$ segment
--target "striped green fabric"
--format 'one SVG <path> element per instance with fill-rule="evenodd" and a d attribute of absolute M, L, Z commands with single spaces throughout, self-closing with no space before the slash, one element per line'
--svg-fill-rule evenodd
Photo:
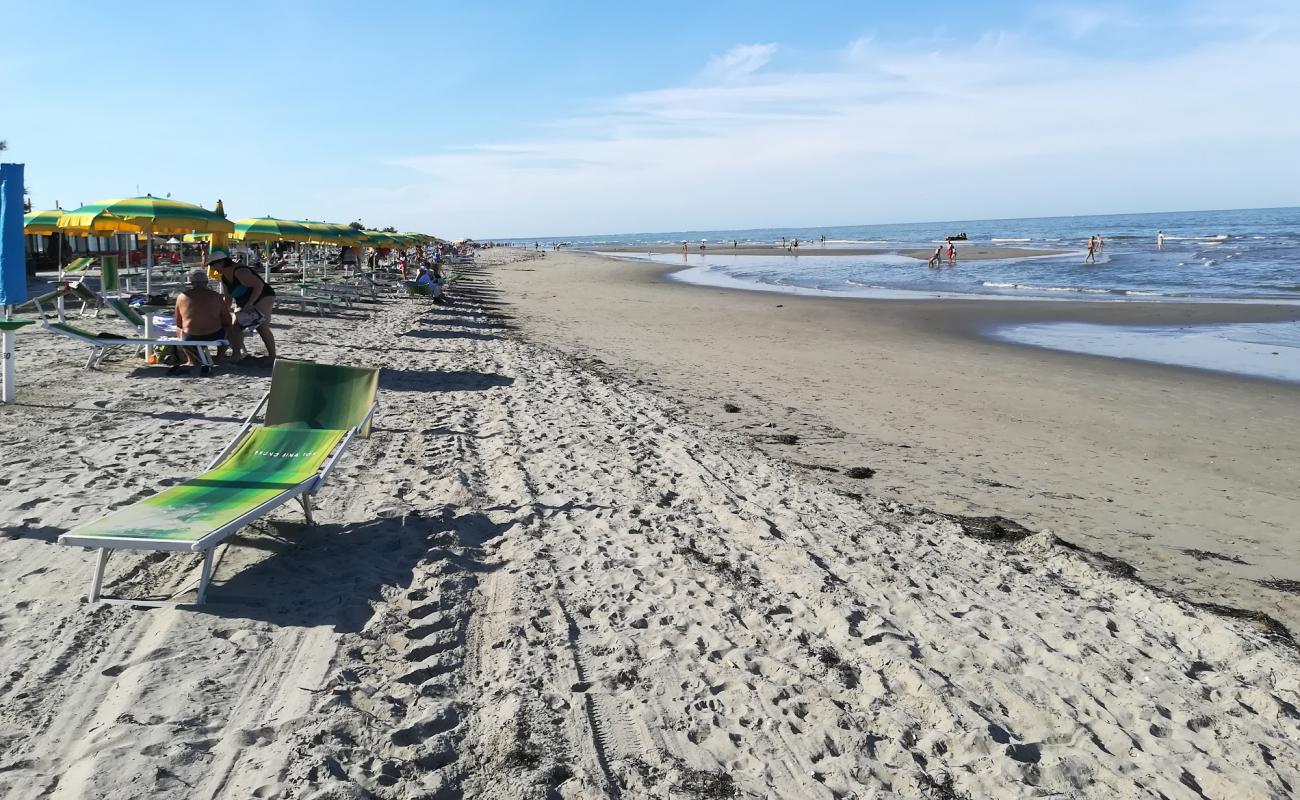
<path fill-rule="evenodd" d="M 110 298 L 105 300 L 105 304 L 119 317 L 131 325 L 141 330 L 145 325 L 145 319 L 123 299 L 119 298 Z"/>
<path fill-rule="evenodd" d="M 64 272 L 79 272 L 84 270 L 91 266 L 96 259 L 93 257 L 82 257 L 74 260 L 67 265 Z"/>
<path fill-rule="evenodd" d="M 80 337 L 94 341 L 101 341 L 105 338 L 86 330 L 65 322 L 47 322 L 45 326 L 58 330 Z M 133 338 L 129 336 L 113 336 L 108 341 L 127 340 Z"/>
<path fill-rule="evenodd" d="M 156 234 L 182 234 L 191 232 L 230 233 L 235 229 L 233 223 L 214 212 L 192 204 L 170 199 L 145 196 L 144 197 L 111 199 L 90 204 L 63 214 L 56 223 L 61 230 L 82 232 L 96 235 L 116 233 L 149 232 Z"/>
<path fill-rule="evenodd" d="M 280 358 L 275 361 L 272 376 L 272 390 L 265 416 L 265 424 L 269 426 L 286 426 L 328 429 L 350 429 L 361 423 L 374 402 L 378 379 L 378 369 L 324 364 Z"/>
<path fill-rule="evenodd" d="M 287 241 L 306 242 L 315 238 L 316 232 L 301 223 L 290 220 L 280 219 L 269 217 L 241 219 L 234 222 L 234 232 L 230 238 L 245 241 Z"/>
<path fill-rule="evenodd" d="M 24 234 L 31 234 L 48 235 L 58 232 L 58 222 L 64 212 L 58 209 L 28 213 L 24 215 Z"/>
<path fill-rule="evenodd" d="M 88 304 L 97 305 L 100 303 L 100 297 L 80 281 L 79 282 L 70 284 L 68 288 L 79 299 Z"/>
<path fill-rule="evenodd" d="M 119 272 L 119 258 L 116 256 L 103 256 L 101 259 L 101 291 L 106 293 L 117 291 L 120 285 Z"/>
<path fill-rule="evenodd" d="M 345 434 L 344 430 L 311 429 L 298 427 L 264 427 L 254 431 L 229 458 L 216 468 L 140 502 L 118 511 L 75 531 L 76 537 L 181 541 L 196 542 L 312 478 Z"/>

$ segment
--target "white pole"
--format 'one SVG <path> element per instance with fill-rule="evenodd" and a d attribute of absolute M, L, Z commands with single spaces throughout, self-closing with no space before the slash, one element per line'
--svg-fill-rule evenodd
<path fill-rule="evenodd" d="M 14 331 L 5 329 L 2 334 L 3 344 L 3 383 L 0 387 L 0 403 L 10 404 L 15 402 L 15 380 Z M 6 305 L 4 311 L 5 320 L 11 318 L 12 306 Z"/>
<path fill-rule="evenodd" d="M 145 232 L 147 237 L 146 244 L 146 295 L 152 295 L 151 281 L 152 261 L 152 222 L 146 226 Z"/>

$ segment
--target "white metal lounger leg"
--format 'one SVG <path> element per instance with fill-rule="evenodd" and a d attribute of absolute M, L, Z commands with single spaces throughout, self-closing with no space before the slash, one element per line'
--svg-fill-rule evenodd
<path fill-rule="evenodd" d="M 197 603 L 201 604 L 205 602 L 207 589 L 211 578 L 213 557 L 213 548 L 209 548 L 203 551 L 203 561 L 201 575 L 197 593 Z"/>
<path fill-rule="evenodd" d="M 89 370 L 94 369 L 96 358 L 98 356 L 100 348 L 92 345 L 92 349 L 91 354 L 85 365 L 84 369 Z"/>
<path fill-rule="evenodd" d="M 305 492 L 297 497 L 303 508 L 307 524 L 310 525 L 314 525 L 314 523 L 311 506 L 310 494 Z"/>
<path fill-rule="evenodd" d="M 106 564 L 111 551 L 109 548 L 99 548 L 94 568 L 90 591 L 88 596 L 89 602 L 94 603 L 99 601 Z"/>

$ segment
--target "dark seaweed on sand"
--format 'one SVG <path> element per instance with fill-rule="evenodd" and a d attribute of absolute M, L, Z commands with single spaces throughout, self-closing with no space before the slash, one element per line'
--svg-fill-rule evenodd
<path fill-rule="evenodd" d="M 967 793 L 962 792 L 955 787 L 951 775 L 945 774 L 938 778 L 933 777 L 927 773 L 920 773 L 918 781 L 929 800 L 971 800 L 971 796 Z"/>
<path fill-rule="evenodd" d="M 1294 594 L 1300 594 L 1300 581 L 1288 579 L 1271 578 L 1267 579 L 1255 580 L 1257 584 L 1273 590 Z"/>
<path fill-rule="evenodd" d="M 684 773 L 680 783 L 674 788 L 678 791 L 699 798 L 731 798 L 736 797 L 738 791 L 733 778 L 728 773 L 697 770 L 689 770 Z"/>
<path fill-rule="evenodd" d="M 1016 543 L 1034 534 L 1033 532 L 1018 523 L 1001 516 L 982 517 L 955 515 L 940 515 L 959 525 L 964 535 L 984 541 Z"/>
<path fill-rule="evenodd" d="M 1234 555 L 1227 555 L 1211 551 L 1202 550 L 1193 548 L 1180 548 L 1182 552 L 1195 558 L 1202 561 L 1209 560 L 1214 560 L 1243 565 L 1248 565 L 1250 563 Z"/>

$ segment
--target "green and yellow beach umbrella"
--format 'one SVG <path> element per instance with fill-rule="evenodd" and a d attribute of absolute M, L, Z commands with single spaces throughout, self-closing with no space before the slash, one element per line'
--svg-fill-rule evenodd
<path fill-rule="evenodd" d="M 233 223 L 214 212 L 195 205 L 165 198 L 145 196 L 101 201 L 64 213 L 58 223 L 58 228 L 85 230 L 94 235 L 110 235 L 120 233 L 139 233 L 147 235 L 176 235 L 194 232 L 207 233 L 231 233 L 234 229 Z"/>
<path fill-rule="evenodd" d="M 313 240 L 315 232 L 302 223 L 268 216 L 260 218 L 251 218 L 236 220 L 231 238 L 236 240 L 258 242 L 288 241 L 293 242 L 308 242 Z"/>
<path fill-rule="evenodd" d="M 194 232 L 218 234 L 228 234 L 234 231 L 234 225 L 220 214 L 189 203 L 147 195 L 143 197 L 111 199 L 90 204 L 63 214 L 57 223 L 60 230 L 87 235 L 111 235 L 121 233 L 143 234 L 146 238 L 146 293 L 151 292 L 152 250 L 152 236 L 157 235 L 176 235 Z"/>
<path fill-rule="evenodd" d="M 29 213 L 24 215 L 24 233 L 31 235 L 48 235 L 59 233 L 58 223 L 64 212 L 60 209 L 49 210 Z"/>
<path fill-rule="evenodd" d="M 374 231 L 362 231 L 366 236 L 368 245 L 374 247 L 387 248 L 391 248 L 404 246 L 404 240 L 398 235 L 390 232 Z"/>
<path fill-rule="evenodd" d="M 344 233 L 344 226 L 309 220 L 298 222 L 312 233 L 312 237 L 309 241 L 319 244 L 332 245 L 340 245 L 345 244 L 344 239 L 351 239 L 354 232 L 350 228 Z"/>

